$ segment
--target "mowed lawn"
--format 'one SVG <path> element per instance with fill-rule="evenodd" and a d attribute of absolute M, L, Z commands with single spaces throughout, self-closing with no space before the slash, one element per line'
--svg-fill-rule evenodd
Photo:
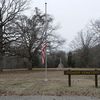
<path fill-rule="evenodd" d="M 76 95 L 89 96 L 93 96 L 100 97 L 100 76 L 98 77 L 99 81 L 99 87 L 97 88 L 95 88 L 94 76 L 86 75 L 81 76 L 77 75 L 72 76 L 72 87 L 68 87 L 68 77 L 66 74 L 65 76 L 63 71 L 48 71 L 48 81 L 46 82 L 44 81 L 45 77 L 45 72 L 43 71 L 29 71 L 25 70 L 27 71 L 8 71 L 0 72 L 0 95 L 60 95 Z"/>

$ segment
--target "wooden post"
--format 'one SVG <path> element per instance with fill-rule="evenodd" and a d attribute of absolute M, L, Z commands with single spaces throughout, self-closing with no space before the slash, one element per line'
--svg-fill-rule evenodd
<path fill-rule="evenodd" d="M 68 78 L 68 86 L 71 87 L 71 78 L 70 69 L 67 71 L 69 71 Z"/>
<path fill-rule="evenodd" d="M 98 74 L 96 72 L 95 77 L 95 86 L 97 89 L 98 85 Z M 97 72 L 96 68 L 95 71 Z"/>
<path fill-rule="evenodd" d="M 97 89 L 98 85 L 98 76 L 99 75 L 95 74 L 95 86 Z"/>
<path fill-rule="evenodd" d="M 95 74 L 95 86 L 97 89 L 98 85 L 98 76 L 99 75 Z"/>

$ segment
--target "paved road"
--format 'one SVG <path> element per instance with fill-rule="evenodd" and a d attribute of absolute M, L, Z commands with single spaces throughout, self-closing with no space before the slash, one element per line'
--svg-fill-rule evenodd
<path fill-rule="evenodd" d="M 93 97 L 79 96 L 2 96 L 1 95 L 0 100 L 100 100 L 100 99 Z"/>

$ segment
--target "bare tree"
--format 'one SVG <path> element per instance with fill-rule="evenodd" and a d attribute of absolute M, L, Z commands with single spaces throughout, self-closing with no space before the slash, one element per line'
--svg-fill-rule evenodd
<path fill-rule="evenodd" d="M 76 36 L 74 40 L 72 40 L 70 46 L 73 50 L 80 49 L 84 48 L 85 47 L 91 48 L 95 46 L 97 43 L 96 39 L 97 41 L 96 37 L 95 33 L 94 33 L 89 30 L 85 31 L 80 31 L 77 36 Z"/>
<path fill-rule="evenodd" d="M 97 41 L 95 33 L 90 31 L 91 30 L 85 30 L 87 31 L 83 31 L 79 32 L 77 37 L 72 41 L 70 46 L 76 51 L 79 51 L 77 52 L 81 55 L 79 55 L 81 60 L 80 60 L 82 65 L 86 67 L 87 65 L 88 67 L 89 59 L 90 48 L 94 47 L 97 43 Z"/>
<path fill-rule="evenodd" d="M 48 15 L 47 23 L 48 22 L 47 28 L 47 32 L 45 35 L 45 14 L 42 14 L 38 8 L 36 8 L 33 16 L 31 17 L 33 18 L 29 18 L 26 16 L 19 16 L 19 18 L 20 19 L 16 20 L 15 24 L 16 28 L 15 26 L 15 31 L 19 33 L 20 38 L 16 41 L 16 43 L 20 49 L 21 49 L 21 48 L 25 50 L 25 52 L 21 53 L 21 55 L 23 54 L 24 56 L 28 58 L 31 63 L 31 67 L 28 69 L 32 69 L 32 59 L 33 57 L 31 56 L 37 56 L 35 55 L 39 54 L 39 52 L 41 48 L 41 44 L 45 42 L 46 40 L 48 44 L 48 46 L 51 50 L 51 46 L 53 49 L 58 47 L 58 43 L 59 45 L 62 44 L 63 44 L 64 40 L 63 40 L 59 38 L 54 34 L 53 34 L 56 29 L 56 27 L 53 27 L 52 24 L 53 19 L 52 19 L 50 15 Z"/>
<path fill-rule="evenodd" d="M 92 26 L 91 30 L 95 33 L 96 37 L 97 45 L 100 44 L 100 20 L 95 20 L 97 21 L 92 22 L 94 21 L 91 21 L 91 26 Z"/>
<path fill-rule="evenodd" d="M 100 52 L 100 20 L 95 20 L 97 21 L 91 21 L 87 27 L 78 33 L 77 37 L 71 42 L 70 47 L 73 49 L 75 53 L 74 54 L 75 60 L 77 59 L 76 63 L 80 65 L 78 66 L 83 66 L 81 67 L 85 66 L 85 67 L 89 65 L 89 66 L 96 67 L 94 66 L 99 66 L 100 61 L 98 60 L 100 57 L 99 50 Z"/>
<path fill-rule="evenodd" d="M 7 27 L 13 24 L 11 22 L 14 18 L 15 20 L 18 14 L 19 16 L 22 12 L 23 11 L 26 9 L 27 9 L 27 0 L 0 0 L 0 6 L 1 4 L 0 11 L 0 53 L 1 55 L 4 54 L 5 50 L 4 51 L 5 46 L 7 43 L 13 41 L 11 39 L 12 35 L 14 37 L 14 35 L 13 34 L 8 32 L 8 30 L 6 30 Z M 14 38 L 12 39 L 14 40 Z"/>

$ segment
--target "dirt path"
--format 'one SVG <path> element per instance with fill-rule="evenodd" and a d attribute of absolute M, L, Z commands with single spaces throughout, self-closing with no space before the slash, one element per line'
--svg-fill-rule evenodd
<path fill-rule="evenodd" d="M 1 95 L 0 100 L 100 100 L 99 98 L 92 97 L 80 96 L 2 96 Z"/>

